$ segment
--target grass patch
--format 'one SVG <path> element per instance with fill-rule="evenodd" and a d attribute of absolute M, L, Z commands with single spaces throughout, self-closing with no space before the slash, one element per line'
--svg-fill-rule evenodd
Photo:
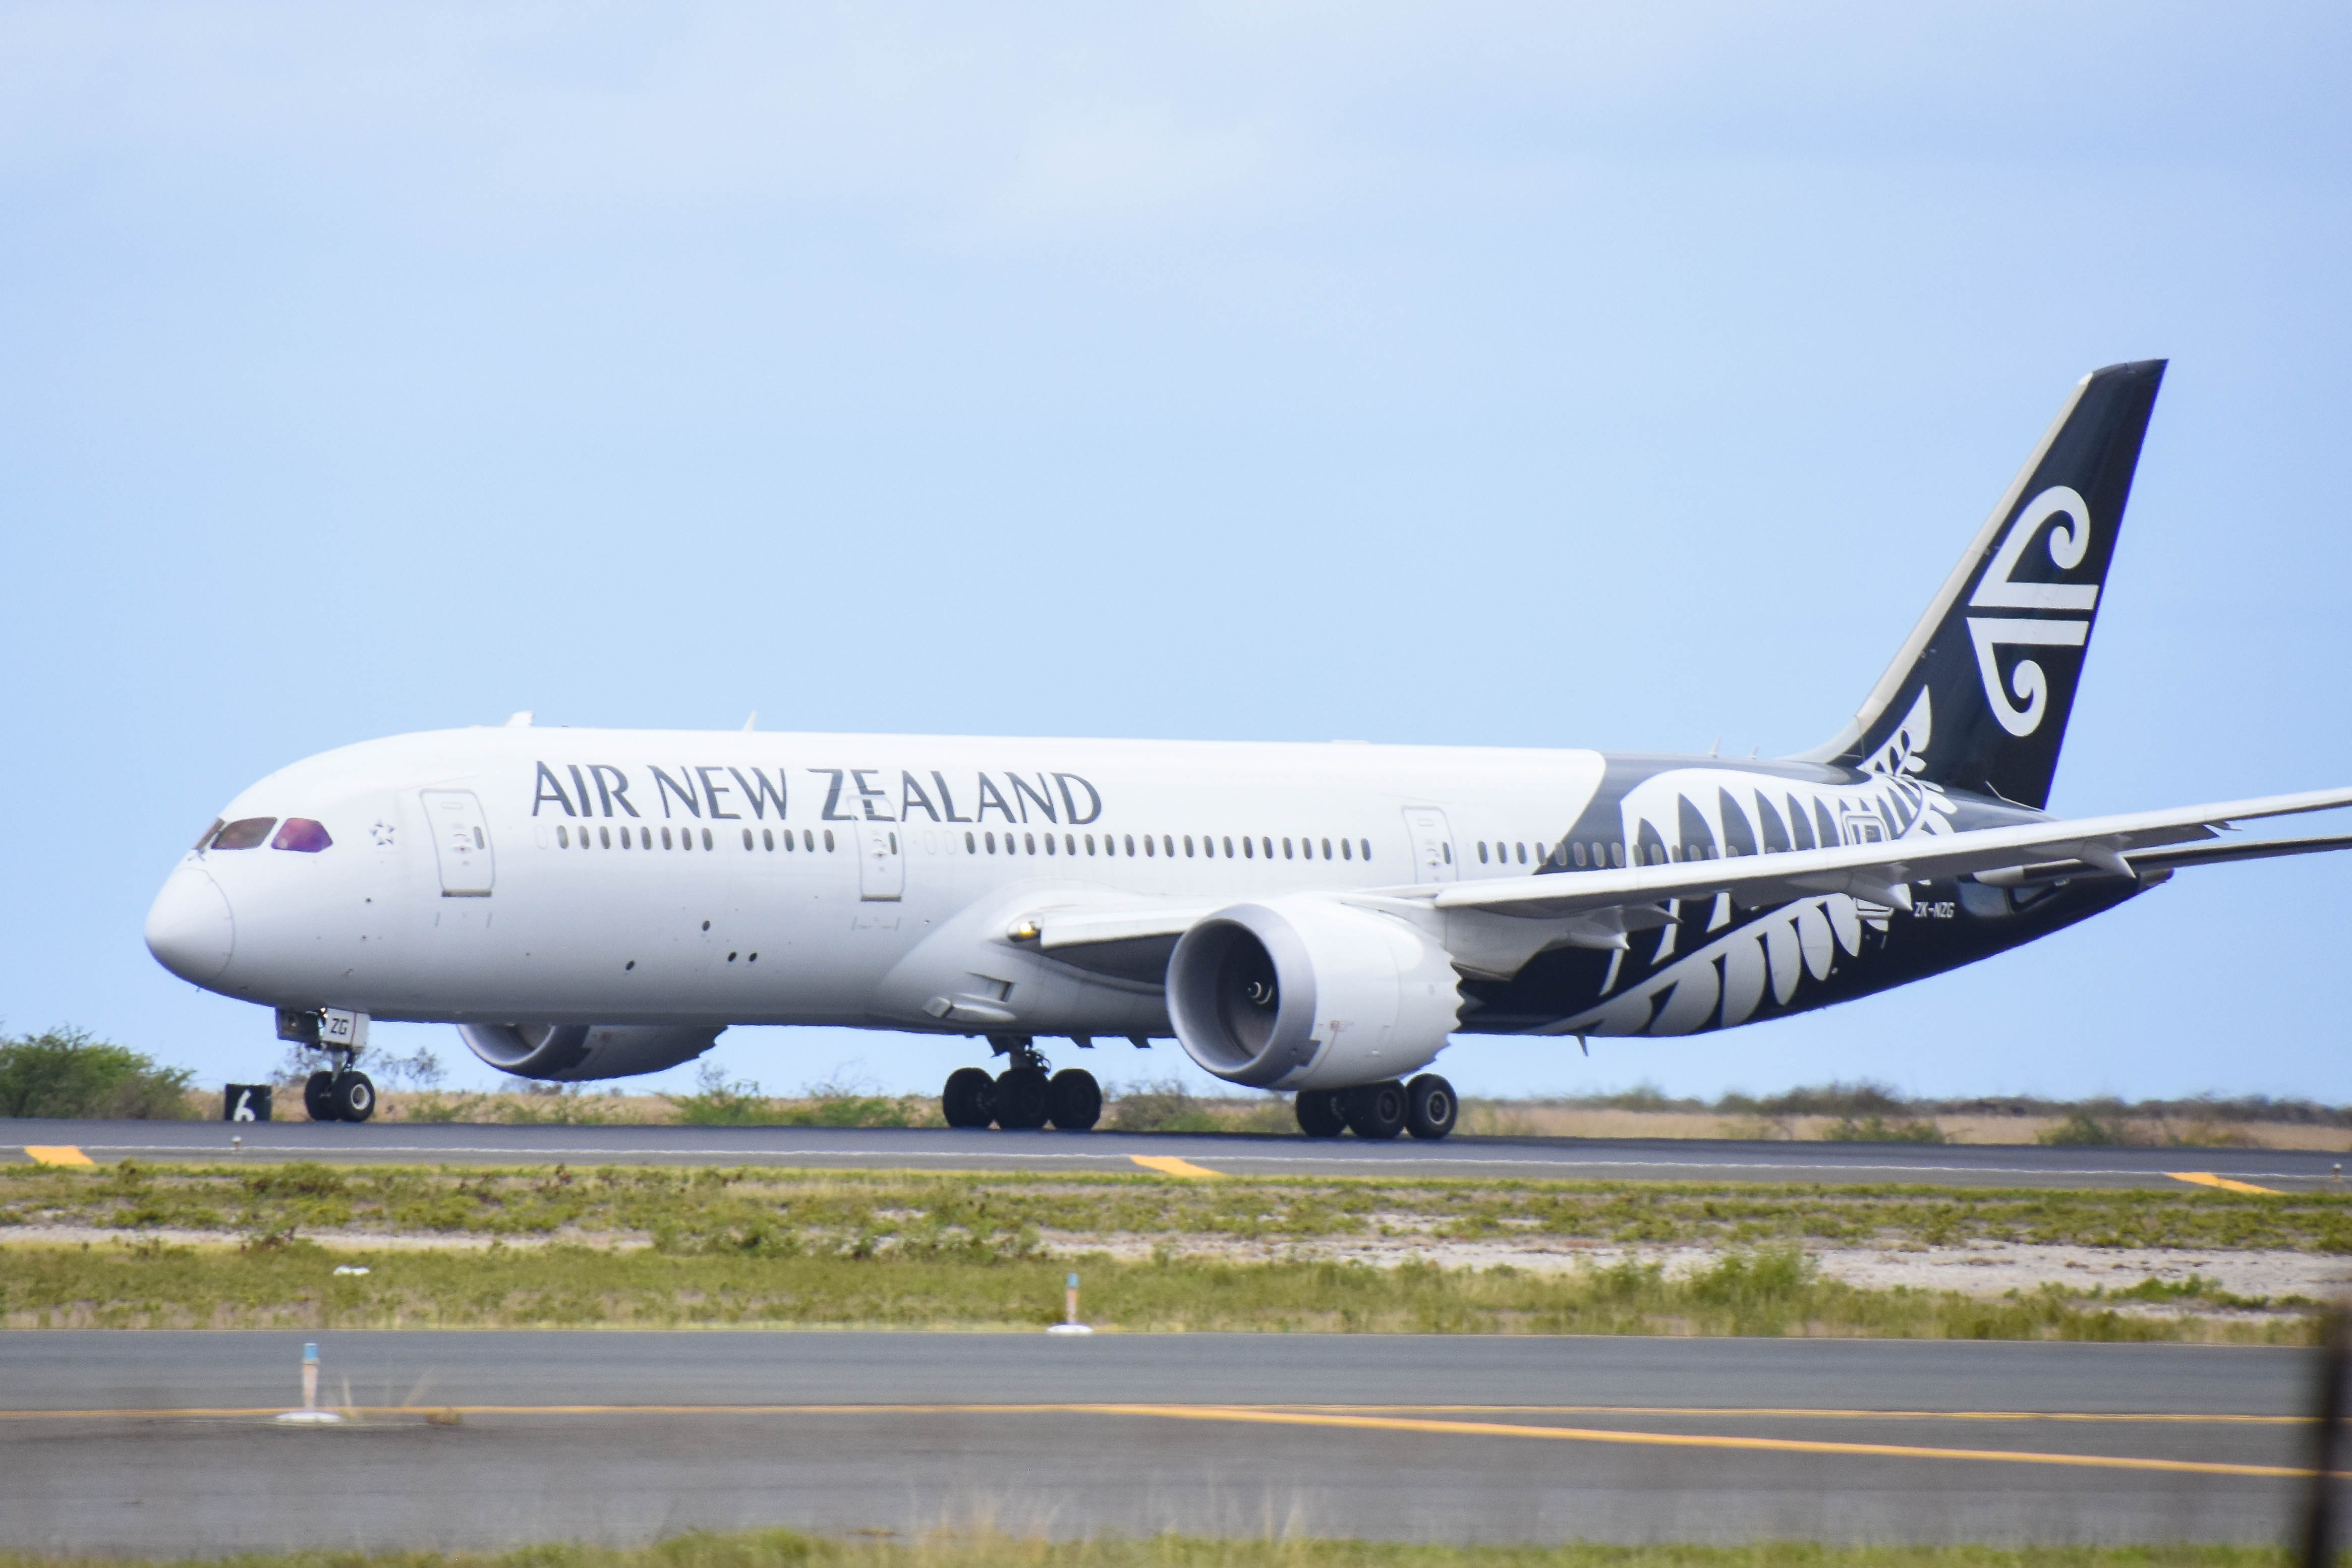
<path fill-rule="evenodd" d="M 1096 1538 L 1065 1542 L 993 1534 L 933 1534 L 904 1542 L 835 1539 L 771 1531 L 731 1534 L 688 1533 L 645 1548 L 542 1545 L 494 1553 L 308 1552 L 205 1558 L 214 1568 L 2287 1568 L 2298 1559 L 2283 1548 L 2267 1546 L 2169 1545 L 2141 1547 L 1842 1547 L 1794 1542 L 1732 1546 L 1570 1544 L 1562 1546 L 1429 1545 L 1311 1539 Z M 58 1568 L 131 1560 L 58 1557 L 0 1552 L 0 1568 Z"/>
<path fill-rule="evenodd" d="M 1029 1233 L 1154 1241 L 1202 1237 L 1276 1243 L 1342 1240 L 1384 1235 L 1464 1240 L 1541 1235 L 1609 1244 L 1753 1248 L 1782 1243 L 1885 1246 L 1993 1241 L 2052 1245 L 2352 1252 L 2352 1193 L 2242 1194 L 2213 1189 L 2044 1191 L 1861 1185 L 1623 1184 L 1524 1180 L 1279 1177 L 1189 1182 L 1140 1174 L 1000 1175 L 698 1167 L 465 1169 L 258 1163 L 237 1166 L 144 1166 L 127 1161 L 106 1168 L 0 1166 L 0 1229 L 40 1224 L 210 1231 L 227 1237 L 277 1230 L 644 1241 L 685 1251 L 754 1232 L 788 1237 L 809 1252 L 887 1243 L 901 1250 Z"/>
<path fill-rule="evenodd" d="M 773 1234 L 749 1234 L 693 1252 L 616 1251 L 572 1245 L 466 1250 L 336 1251 L 276 1235 L 232 1249 L 154 1244 L 12 1249 L 0 1255 L 0 1323 L 14 1328 L 824 1327 L 1026 1328 L 1058 1321 L 1067 1260 L 975 1241 L 929 1250 L 804 1253 Z M 1087 1317 L 1098 1326 L 1139 1331 L 1650 1334 L 2291 1343 L 2311 1343 L 2309 1319 L 2230 1320 L 2121 1312 L 2108 1300 L 2056 1287 L 1991 1301 L 1945 1291 L 1863 1290 L 1820 1277 L 1800 1251 L 1788 1248 L 1727 1254 L 1709 1269 L 1678 1279 L 1639 1260 L 1545 1276 L 1501 1266 L 1479 1271 L 1326 1261 L 1226 1264 L 1166 1258 L 1142 1262 L 1082 1258 Z"/>
<path fill-rule="evenodd" d="M 2105 1291 L 2053 1284 L 1991 1301 L 1938 1290 L 1864 1290 L 1818 1276 L 1807 1249 L 2015 1241 L 2103 1248 L 2352 1250 L 2352 1198 L 2341 1195 L 1728 1186 L 1298 1177 L 1184 1182 L 1151 1175 L 1001 1175 L 661 1167 L 428 1169 L 295 1162 L 206 1168 L 124 1164 L 106 1168 L 0 1166 L 0 1322 L 11 1326 L 360 1327 L 646 1325 L 1027 1326 L 1055 1320 L 1062 1272 L 1078 1259 L 1091 1322 L 1127 1329 L 1734 1334 L 2304 1343 L 2310 1302 L 2237 1298 L 2200 1277 Z M 1335 1262 L 1290 1251 L 1378 1240 L 1392 1258 L 1433 1241 L 1532 1238 L 1609 1247 L 1625 1260 L 1560 1273 Z M 1672 1246 L 1719 1253 L 1701 1272 L 1671 1278 L 1642 1253 Z M 68 1227 L 92 1240 L 36 1241 L 33 1227 Z M 367 1275 L 334 1275 L 337 1261 L 367 1266 Z"/>

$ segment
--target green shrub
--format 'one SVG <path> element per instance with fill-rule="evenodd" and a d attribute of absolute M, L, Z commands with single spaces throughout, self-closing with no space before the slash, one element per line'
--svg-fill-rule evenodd
<path fill-rule="evenodd" d="M 119 1045 L 92 1040 L 86 1031 L 63 1027 L 15 1039 L 0 1037 L 0 1117 L 189 1119 L 196 1115 L 186 1096 L 194 1076 L 191 1071 L 161 1067 L 149 1057 Z"/>
<path fill-rule="evenodd" d="M 1889 1124 L 1881 1113 L 1873 1113 L 1858 1121 L 1853 1116 L 1845 1117 L 1822 1133 L 1822 1141 L 1884 1143 L 1941 1144 L 1946 1140 L 1939 1126 L 1932 1120 L 1921 1118 Z"/>
<path fill-rule="evenodd" d="M 2049 1145 L 2088 1146 L 2121 1146 L 2134 1142 L 2120 1117 L 2101 1115 L 2089 1109 L 2077 1108 L 2070 1112 L 2059 1125 L 2046 1130 L 2039 1135 L 2039 1143 Z"/>
<path fill-rule="evenodd" d="M 1115 1130 L 1128 1132 L 1217 1132 L 1223 1124 L 1178 1082 L 1172 1079 L 1160 1083 L 1138 1085 L 1118 1092 L 1108 1108 L 1108 1124 Z"/>

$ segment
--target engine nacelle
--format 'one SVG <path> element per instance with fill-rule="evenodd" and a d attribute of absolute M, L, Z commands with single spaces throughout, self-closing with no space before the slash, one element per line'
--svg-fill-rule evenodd
<path fill-rule="evenodd" d="M 1179 940 L 1169 963 L 1166 995 L 1174 1029 L 1186 1053 L 1205 1071 L 1228 1081 L 1269 1089 L 1336 1088 L 1402 1077 L 1433 1060 L 1457 1021 L 1461 1002 L 1457 976 L 1445 952 L 1403 921 L 1323 898 L 1296 897 L 1229 906 L 1200 921 Z"/>
<path fill-rule="evenodd" d="M 543 1081 L 572 1082 L 625 1077 L 656 1071 L 698 1057 L 709 1050 L 725 1026 L 673 1026 L 501 1025 L 465 1024 L 457 1027 L 467 1047 L 485 1062 L 509 1074 Z"/>

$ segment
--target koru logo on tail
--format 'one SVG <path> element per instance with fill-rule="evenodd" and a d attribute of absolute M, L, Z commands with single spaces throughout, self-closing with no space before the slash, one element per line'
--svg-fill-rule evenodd
<path fill-rule="evenodd" d="M 2049 690 L 2045 671 L 2032 659 L 2019 660 L 2004 687 L 1994 650 L 2000 646 L 2083 647 L 2086 643 L 2100 586 L 2015 580 L 2014 574 L 2035 538 L 2048 524 L 2047 549 L 2052 561 L 2062 570 L 2076 570 L 2086 557 L 2092 525 L 2087 503 L 2074 488 L 2056 485 L 2037 495 L 2014 519 L 1970 598 L 1969 608 L 2044 612 L 2022 616 L 1970 616 L 1967 618 L 1984 690 L 1997 718 L 2010 734 L 2022 738 L 2038 729 L 2047 707 Z"/>

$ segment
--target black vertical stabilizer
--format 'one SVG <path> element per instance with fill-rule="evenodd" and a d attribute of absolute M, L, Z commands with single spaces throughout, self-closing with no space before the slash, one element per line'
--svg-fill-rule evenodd
<path fill-rule="evenodd" d="M 2046 803 L 2147 422 L 2167 362 L 2149 361 L 2106 367 L 2085 377 L 1846 732 L 1809 757 L 1850 767 L 1897 765 L 1922 780 L 2042 809 Z"/>

